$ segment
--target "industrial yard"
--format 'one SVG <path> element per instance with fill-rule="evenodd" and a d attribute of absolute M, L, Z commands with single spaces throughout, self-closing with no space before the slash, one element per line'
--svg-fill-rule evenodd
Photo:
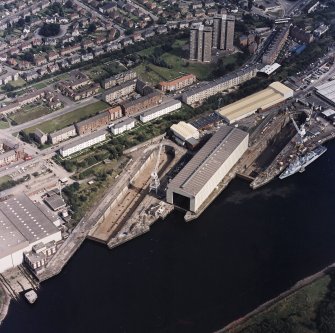
<path fill-rule="evenodd" d="M 335 87 L 334 42 L 328 31 L 332 25 L 321 10 L 325 24 L 316 24 L 310 16 L 307 31 L 300 29 L 299 21 L 300 9 L 315 10 L 307 4 L 277 4 L 274 15 L 272 6 L 239 9 L 236 4 L 223 8 L 214 2 L 156 4 L 152 2 L 129 3 L 85 1 L 70 1 L 70 7 L 55 21 L 66 20 L 64 35 L 49 40 L 29 31 L 25 32 L 26 42 L 12 40 L 10 26 L 18 21 L 0 20 L 6 31 L 0 43 L 7 53 L 0 54 L 2 91 L 0 113 L 5 125 L 0 131 L 0 240 L 0 281 L 11 298 L 16 299 L 28 289 L 38 290 L 39 283 L 59 274 L 84 241 L 89 239 L 112 249 L 150 231 L 152 224 L 176 210 L 181 211 L 186 222 L 195 221 L 236 177 L 241 178 L 253 189 L 258 189 L 277 177 L 282 180 L 304 170 L 328 149 L 323 144 L 335 137 Z M 45 0 L 35 8 L 35 14 L 41 12 L 41 19 L 49 21 L 54 10 L 62 12 L 54 1 Z"/>

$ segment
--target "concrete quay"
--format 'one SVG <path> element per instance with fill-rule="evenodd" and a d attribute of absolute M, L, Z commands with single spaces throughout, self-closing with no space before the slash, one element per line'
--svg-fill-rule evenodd
<path fill-rule="evenodd" d="M 52 277 L 60 273 L 63 268 L 78 249 L 86 238 L 90 231 L 103 216 L 110 205 L 125 187 L 128 186 L 130 180 L 143 163 L 146 158 L 139 154 L 123 171 L 118 178 L 117 182 L 113 185 L 108 193 L 104 197 L 99 204 L 90 211 L 78 224 L 73 231 L 60 247 L 54 256 L 50 259 L 43 272 L 42 272 L 36 276 L 40 282 Z"/>
<path fill-rule="evenodd" d="M 173 142 L 166 140 L 162 140 L 162 136 L 151 140 L 131 149 L 131 159 L 126 166 L 123 171 L 119 176 L 116 183 L 112 186 L 110 190 L 97 205 L 88 212 L 75 228 L 66 240 L 61 245 L 56 253 L 47 264 L 44 270 L 36 275 L 37 278 L 40 282 L 46 280 L 60 273 L 63 268 L 88 236 L 92 229 L 95 229 L 99 221 L 103 220 L 109 212 L 112 205 L 122 194 L 123 191 L 130 186 L 132 181 L 136 176 L 144 165 L 148 158 L 159 145 L 159 141 L 165 145 L 175 147 L 179 153 L 180 147 L 176 146 Z"/>

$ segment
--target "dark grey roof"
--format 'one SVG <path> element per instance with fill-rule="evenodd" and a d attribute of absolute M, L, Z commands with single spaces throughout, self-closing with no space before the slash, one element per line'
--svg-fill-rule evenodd
<path fill-rule="evenodd" d="M 56 211 L 60 209 L 65 207 L 66 205 L 63 199 L 60 195 L 53 195 L 43 200 L 50 206 L 51 210 L 52 208 L 55 212 Z"/>

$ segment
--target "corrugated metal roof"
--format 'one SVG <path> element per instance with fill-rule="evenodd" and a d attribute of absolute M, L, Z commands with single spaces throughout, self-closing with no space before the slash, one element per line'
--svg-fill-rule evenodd
<path fill-rule="evenodd" d="M 238 120 L 251 114 L 259 109 L 265 109 L 277 104 L 287 99 L 285 96 L 293 96 L 293 90 L 287 87 L 279 82 L 274 82 L 267 88 L 261 91 L 251 95 L 233 103 L 219 109 L 217 112 L 219 114 L 231 123 Z"/>
<path fill-rule="evenodd" d="M 329 81 L 317 87 L 316 88 L 318 94 L 333 102 L 334 104 L 335 102 L 335 81 Z"/>
<path fill-rule="evenodd" d="M 215 173 L 235 150 L 238 146 L 248 135 L 248 133 L 236 128 L 228 126 L 224 126 L 219 129 L 205 145 L 169 184 L 168 187 L 179 188 L 187 193 L 194 196 L 202 189 Z"/>
<path fill-rule="evenodd" d="M 183 121 L 181 121 L 177 124 L 173 124 L 171 127 L 171 129 L 175 134 L 176 135 L 183 139 L 187 140 L 189 138 L 194 137 L 198 138 L 199 137 L 199 133 L 197 129 L 192 125 Z"/>
<path fill-rule="evenodd" d="M 26 246 L 30 243 L 35 242 L 48 236 L 59 232 L 52 222 L 51 216 L 48 216 L 24 194 L 19 194 L 0 203 L 0 258 L 21 248 Z"/>

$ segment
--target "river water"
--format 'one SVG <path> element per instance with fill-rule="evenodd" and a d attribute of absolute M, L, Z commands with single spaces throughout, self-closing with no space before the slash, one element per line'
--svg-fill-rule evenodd
<path fill-rule="evenodd" d="M 175 212 L 164 221 L 156 223 L 151 232 L 112 250 L 90 241 L 85 242 L 60 275 L 42 284 L 37 303 L 31 306 L 23 300 L 11 303 L 8 315 L 0 329 L 0 333 L 39 332 L 51 333 L 102 332 L 122 333 L 181 332 L 212 332 L 252 310 L 260 304 L 286 290 L 299 280 L 318 271 L 335 260 L 335 142 L 328 145 L 328 151 L 302 173 L 283 180 L 276 180 L 263 188 L 253 192 L 244 181 L 234 180 L 230 185 L 198 220 L 188 224 L 184 223 L 182 214 Z"/>

